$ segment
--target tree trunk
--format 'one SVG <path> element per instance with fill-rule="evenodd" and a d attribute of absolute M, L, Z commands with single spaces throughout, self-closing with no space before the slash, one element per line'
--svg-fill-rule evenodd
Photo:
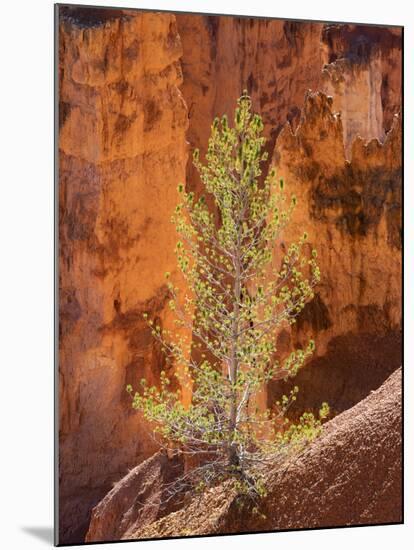
<path fill-rule="evenodd" d="M 238 367 L 237 346 L 237 342 L 239 326 L 239 304 L 241 288 L 240 285 L 240 265 L 238 255 L 236 261 L 236 271 L 234 285 L 234 297 L 235 299 L 233 311 L 234 316 L 232 324 L 232 339 L 231 352 L 230 375 L 230 380 L 231 384 L 235 384 L 237 381 Z M 231 396 L 229 426 L 228 457 L 229 467 L 238 466 L 239 462 L 239 459 L 236 445 L 234 443 L 234 437 L 237 426 L 237 391 L 232 388 Z"/>

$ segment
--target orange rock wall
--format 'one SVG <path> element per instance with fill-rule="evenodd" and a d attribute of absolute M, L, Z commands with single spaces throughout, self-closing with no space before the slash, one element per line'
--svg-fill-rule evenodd
<path fill-rule="evenodd" d="M 285 331 L 278 336 L 281 352 L 311 335 L 316 336 L 317 357 L 301 376 L 304 396 L 300 406 L 313 406 L 320 396 L 333 402 L 337 411 L 348 407 L 380 384 L 399 363 L 400 292 L 401 164 L 400 125 L 393 119 L 401 103 L 401 38 L 399 30 L 313 23 L 258 19 L 61 7 L 59 30 L 59 270 L 60 302 L 59 402 L 60 442 L 60 542 L 80 542 L 86 532 L 90 510 L 120 477 L 155 449 L 140 416 L 132 411 L 124 387 L 144 377 L 156 383 L 165 358 L 142 319 L 144 310 L 166 327 L 172 322 L 166 307 L 165 270 L 175 277 L 174 232 L 170 220 L 179 180 L 196 191 L 200 188 L 188 158 L 188 148 L 205 146 L 213 116 L 233 111 L 235 100 L 245 86 L 251 92 L 255 109 L 263 115 L 271 158 L 300 202 L 287 238 L 306 229 L 319 250 L 323 280 L 316 300 L 307 308 L 294 331 Z M 389 130 L 384 146 L 374 139 L 367 145 L 355 136 L 383 139 Z M 309 88 L 333 95 L 332 101 L 322 94 L 304 96 Z M 266 396 L 270 405 L 279 387 L 270 387 Z"/>
<path fill-rule="evenodd" d="M 155 447 L 139 415 L 133 412 L 125 387 L 145 377 L 156 383 L 165 358 L 141 317 L 145 310 L 166 326 L 169 321 L 165 306 L 167 297 L 164 272 L 175 273 L 175 238 L 170 219 L 177 197 L 177 182 L 185 179 L 187 148 L 185 137 L 188 122 L 186 105 L 179 88 L 182 83 L 181 58 L 182 50 L 174 16 L 166 14 L 124 14 L 107 10 L 112 17 L 98 17 L 94 24 L 82 24 L 82 10 L 63 12 L 60 27 L 60 106 L 59 161 L 60 241 L 59 245 L 60 297 L 59 413 L 60 429 L 60 541 L 76 541 L 85 531 L 91 507 L 129 467 L 143 460 Z"/>
<path fill-rule="evenodd" d="M 401 188 L 401 137 L 400 116 L 396 116 L 383 144 L 376 139 L 366 142 L 360 137 L 353 141 L 350 161 L 346 161 L 341 117 L 333 112 L 333 101 L 321 92 L 306 95 L 302 119 L 295 132 L 287 124 L 277 138 L 274 160 L 280 176 L 284 178 L 290 191 L 298 197 L 298 204 L 285 234 L 286 242 L 293 240 L 306 228 L 309 246 L 317 249 L 321 275 L 315 298 L 301 313 L 293 330 L 283 330 L 279 335 L 279 350 L 286 353 L 292 344 L 304 346 L 309 338 L 314 338 L 317 345 L 313 360 L 301 371 L 294 381 L 302 390 L 298 397 L 296 410 L 318 406 L 324 400 L 328 400 L 334 414 L 355 405 L 401 364 Z M 276 392 L 287 387 L 280 384 L 269 388 L 267 404 L 272 405 Z M 282 254 L 284 243 L 279 243 Z"/>

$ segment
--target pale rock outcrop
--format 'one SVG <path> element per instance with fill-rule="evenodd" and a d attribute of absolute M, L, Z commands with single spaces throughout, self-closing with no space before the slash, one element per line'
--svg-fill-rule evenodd
<path fill-rule="evenodd" d="M 400 28 L 384 28 L 360 25 L 342 24 L 326 24 L 323 29 L 321 39 L 324 61 L 321 90 L 333 97 L 333 110 L 342 114 L 342 121 L 346 154 L 349 160 L 354 139 L 359 136 L 366 140 L 376 138 L 383 141 L 387 132 L 391 129 L 394 115 L 399 112 L 401 105 L 402 76 L 401 69 L 402 34 Z"/>

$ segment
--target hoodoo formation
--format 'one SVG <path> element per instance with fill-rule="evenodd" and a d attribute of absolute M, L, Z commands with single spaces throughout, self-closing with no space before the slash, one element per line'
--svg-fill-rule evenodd
<path fill-rule="evenodd" d="M 78 542 L 86 537 L 92 509 L 129 470 L 152 455 L 155 448 L 140 415 L 133 410 L 124 387 L 144 377 L 155 384 L 164 365 L 164 355 L 143 320 L 142 313 L 147 312 L 164 327 L 172 323 L 164 272 L 176 278 L 175 235 L 169 218 L 177 201 L 177 183 L 182 182 L 197 192 L 201 187 L 191 164 L 191 148 L 198 147 L 204 152 L 213 116 L 230 112 L 244 87 L 251 93 L 254 109 L 263 116 L 270 160 L 299 201 L 286 241 L 298 237 L 306 226 L 311 244 L 318 248 L 322 280 L 314 300 L 305 308 L 295 328 L 278 334 L 278 347 L 282 354 L 311 335 L 316 341 L 316 355 L 294 382 L 301 388 L 296 410 L 328 401 L 336 414 L 350 408 L 380 386 L 400 364 L 401 332 L 401 62 L 402 37 L 400 29 L 245 18 L 97 9 L 61 7 L 59 26 L 59 266 L 60 304 L 59 395 L 60 447 L 60 543 Z M 272 384 L 265 395 L 270 405 L 281 388 Z"/>

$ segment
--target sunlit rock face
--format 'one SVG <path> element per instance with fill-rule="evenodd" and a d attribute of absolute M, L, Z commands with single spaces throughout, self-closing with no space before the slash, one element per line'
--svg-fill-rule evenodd
<path fill-rule="evenodd" d="M 188 158 L 191 147 L 205 148 L 213 116 L 232 112 L 236 99 L 245 87 L 252 96 L 254 109 L 263 116 L 270 160 L 286 180 L 287 191 L 297 194 L 298 205 L 285 241 L 298 238 L 306 228 L 311 245 L 318 249 L 322 280 L 315 299 L 303 312 L 295 328 L 278 333 L 280 354 L 314 336 L 317 347 L 315 358 L 299 376 L 298 408 L 316 407 L 322 399 L 330 402 L 334 411 L 346 410 L 382 382 L 400 364 L 401 224 L 401 128 L 398 116 L 401 102 L 401 31 L 396 29 L 273 20 L 97 9 L 60 8 L 59 40 L 59 252 L 60 324 L 59 345 L 60 499 L 60 542 L 80 542 L 86 533 L 91 509 L 128 470 L 153 453 L 155 446 L 148 428 L 132 409 L 124 388 L 144 377 L 157 384 L 160 371 L 166 367 L 164 355 L 143 320 L 143 311 L 166 328 L 172 323 L 164 274 L 167 270 L 181 288 L 174 251 L 176 236 L 169 219 L 177 201 L 177 183 L 199 192 L 200 183 Z M 271 406 L 281 387 L 271 386 L 262 398 Z M 282 253 L 284 242 L 280 242 L 275 257 Z"/>
<path fill-rule="evenodd" d="M 103 10 L 91 20 L 86 9 L 62 9 L 59 46 L 60 68 L 59 196 L 60 204 L 59 234 L 60 336 L 59 372 L 60 472 L 60 534 L 62 542 L 80 541 L 86 529 L 91 508 L 126 470 L 148 456 L 156 447 L 140 416 L 133 411 L 125 387 L 145 377 L 156 384 L 165 359 L 141 315 L 145 312 L 165 326 L 169 323 L 166 305 L 167 295 L 164 272 L 175 274 L 174 235 L 170 220 L 177 197 L 177 181 L 184 180 L 187 155 L 186 134 L 188 123 L 187 108 L 180 89 L 182 82 L 181 58 L 182 49 L 174 15 L 142 14 Z"/>
<path fill-rule="evenodd" d="M 322 277 L 313 301 L 306 305 L 292 330 L 286 329 L 279 333 L 279 351 L 287 353 L 293 344 L 302 346 L 312 337 L 317 343 L 315 357 L 294 380 L 302 390 L 298 397 L 296 411 L 308 407 L 316 408 L 324 399 L 329 402 L 334 413 L 349 408 L 378 386 L 401 362 L 401 135 L 400 118 L 397 114 L 383 144 L 376 139 L 366 142 L 359 137 L 353 141 L 350 161 L 346 161 L 341 117 L 332 111 L 332 99 L 319 92 L 306 95 L 302 118 L 295 132 L 287 123 L 277 139 L 274 160 L 280 176 L 284 178 L 290 191 L 298 197 L 298 203 L 285 234 L 286 241 L 281 241 L 276 252 L 283 253 L 286 244 L 307 230 L 309 248 L 316 248 Z M 285 384 L 270 385 L 268 396 L 269 406 L 274 400 L 275 392 L 288 389 Z"/>

